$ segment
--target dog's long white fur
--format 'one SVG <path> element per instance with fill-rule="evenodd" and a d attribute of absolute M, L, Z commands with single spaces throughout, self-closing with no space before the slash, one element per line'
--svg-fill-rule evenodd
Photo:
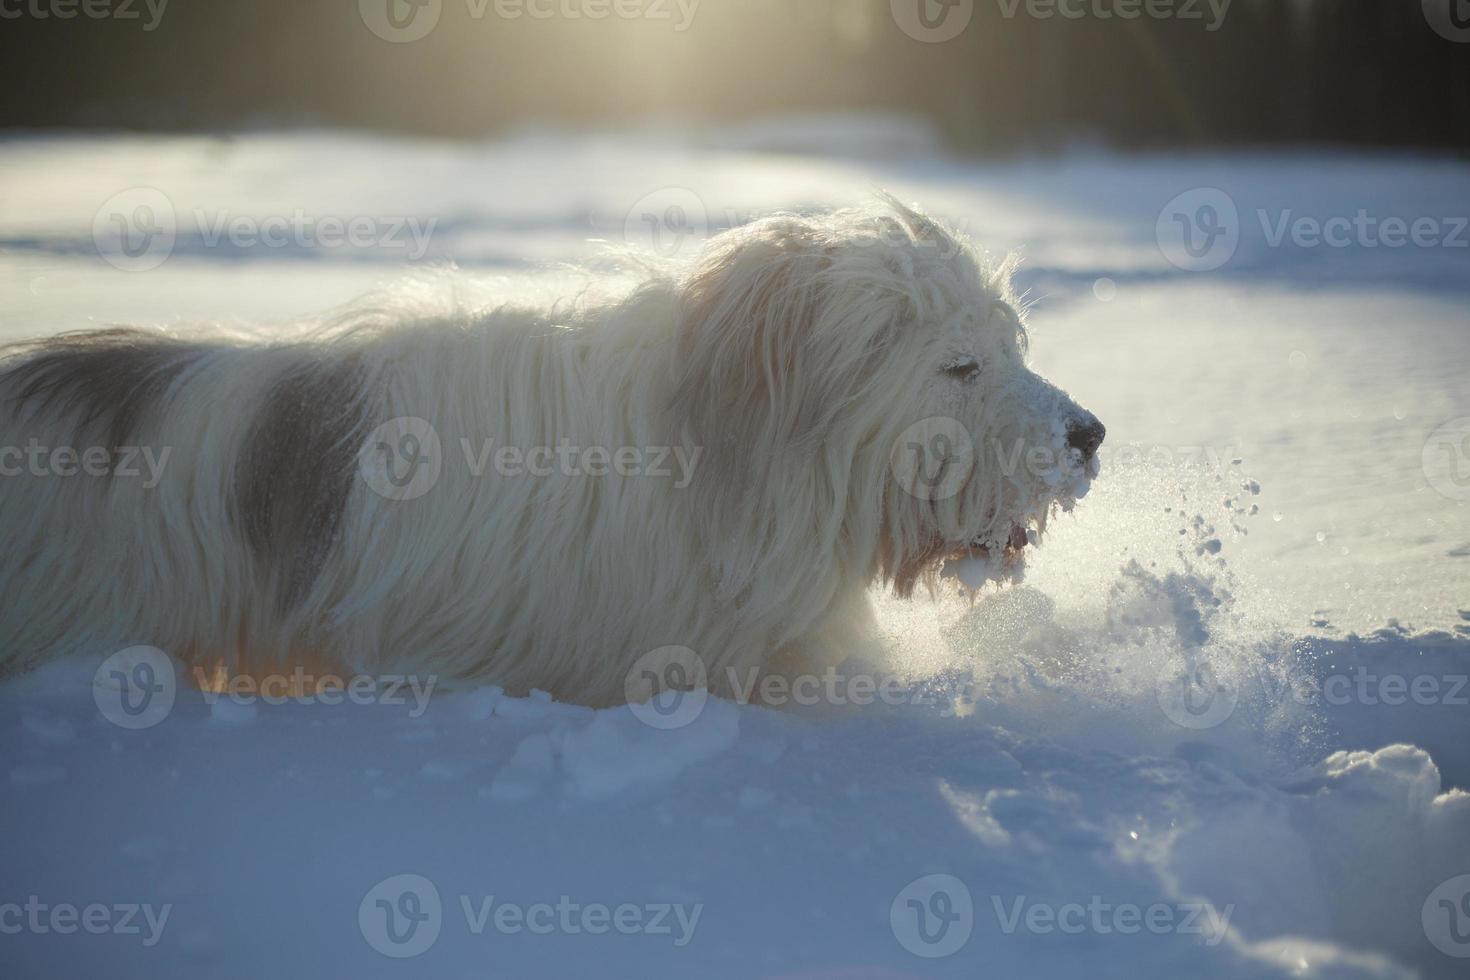
<path fill-rule="evenodd" d="M 999 447 L 1052 445 L 1061 425 L 1087 414 L 1028 369 L 1008 264 L 989 264 L 957 234 L 888 198 L 864 209 L 766 218 L 712 238 L 691 270 L 651 274 L 624 299 L 557 312 L 526 308 L 428 310 L 409 300 L 361 309 L 324 329 L 283 342 L 122 334 L 27 345 L 0 367 L 0 446 L 79 447 L 120 440 L 169 454 L 157 487 L 140 478 L 23 473 L 0 477 L 0 673 L 25 668 L 63 652 L 149 643 L 191 660 L 322 658 L 352 671 L 433 674 L 444 683 L 493 683 L 595 705 L 623 701 L 629 667 L 655 647 L 686 646 L 703 658 L 712 690 L 728 694 L 731 672 L 833 661 L 862 647 L 870 629 L 867 589 L 882 578 L 906 591 L 933 572 L 938 558 L 969 542 L 1004 543 L 1012 526 L 1043 525 L 1049 508 L 1068 494 L 1022 466 L 1003 466 Z M 673 475 L 474 474 L 462 447 L 479 452 L 489 447 L 676 447 L 696 466 L 686 487 Z M 356 455 L 368 431 L 400 416 L 428 419 L 441 442 L 441 476 L 422 497 L 389 500 L 357 473 Z M 891 461 L 904 430 L 931 416 L 957 418 L 975 438 L 975 467 L 956 494 L 934 501 L 899 484 Z M 123 420 L 85 388 L 110 348 L 134 356 L 131 416 Z"/>

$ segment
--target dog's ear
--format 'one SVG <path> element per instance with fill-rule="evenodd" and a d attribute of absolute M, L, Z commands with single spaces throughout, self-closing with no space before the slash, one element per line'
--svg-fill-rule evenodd
<path fill-rule="evenodd" d="M 677 342 L 678 380 L 672 408 L 714 459 L 738 457 L 744 467 L 759 458 L 770 458 L 817 439 L 830 418 L 830 380 L 820 361 L 822 345 L 815 333 L 830 284 L 826 275 L 832 259 L 803 224 L 794 219 L 772 219 L 728 233 L 713 241 L 685 283 Z"/>
<path fill-rule="evenodd" d="M 855 482 L 877 486 L 875 479 L 854 476 L 854 468 L 884 467 L 887 454 L 863 453 L 865 440 L 877 438 L 886 405 L 903 386 L 892 369 L 895 331 L 905 320 L 908 277 L 885 261 L 883 248 L 868 246 L 838 223 L 783 216 L 756 222 L 714 238 L 682 285 L 676 349 L 676 383 L 671 405 L 674 422 L 703 454 L 694 478 L 714 554 L 720 594 L 734 596 L 755 585 L 755 570 L 778 549 L 798 547 L 831 553 L 837 546 Z"/>
<path fill-rule="evenodd" d="M 756 586 L 752 578 L 759 561 L 779 540 L 796 539 L 786 522 L 811 524 L 807 509 L 832 510 L 821 484 L 819 453 L 822 433 L 831 427 L 835 401 L 830 366 L 822 362 L 824 306 L 829 301 L 831 257 L 799 219 L 768 219 L 713 238 L 683 285 L 676 349 L 676 385 L 671 404 L 672 420 L 702 454 L 693 489 L 703 510 L 702 526 L 709 528 L 718 594 L 733 598 Z M 785 502 L 772 507 L 772 496 Z"/>

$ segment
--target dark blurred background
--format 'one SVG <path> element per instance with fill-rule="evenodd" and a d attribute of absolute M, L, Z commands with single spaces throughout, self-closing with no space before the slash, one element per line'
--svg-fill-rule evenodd
<path fill-rule="evenodd" d="M 1046 0 L 701 0 L 523 0 L 414 0 L 171 0 L 160 11 L 141 0 L 0 0 L 0 127 L 28 129 L 66 127 L 184 131 L 290 126 L 335 126 L 453 137 L 478 137 L 531 121 L 612 127 L 651 117 L 721 122 L 791 110 L 892 109 L 927 116 L 956 150 L 987 153 L 1044 150 L 1084 141 L 1124 148 L 1296 143 L 1470 149 L 1470 44 L 1448 39 L 1429 26 L 1433 3 L 1441 3 L 1452 24 L 1470 25 L 1470 0 L 1232 0 L 1220 16 L 1221 0 L 1172 0 L 1170 17 L 1116 15 L 1131 0 L 1070 0 L 1080 17 L 1045 16 Z M 955 37 L 941 41 L 917 39 L 899 23 L 916 15 L 923 26 L 969 16 Z M 423 16 L 433 25 L 419 40 L 403 41 Z M 631 3 L 640 17 L 608 12 L 615 3 Z M 98 18 L 79 9 L 94 2 L 111 14 Z"/>

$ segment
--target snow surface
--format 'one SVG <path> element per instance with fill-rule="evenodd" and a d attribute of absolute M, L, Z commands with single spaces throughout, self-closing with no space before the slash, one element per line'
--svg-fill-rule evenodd
<path fill-rule="evenodd" d="M 950 219 L 996 252 L 1025 247 L 1034 361 L 1109 425 L 1102 474 L 1072 518 L 1058 520 L 1018 588 L 908 603 L 879 597 L 891 659 L 846 665 L 825 697 L 777 711 L 708 698 L 596 712 L 543 697 L 382 691 L 368 703 L 212 701 L 160 669 L 174 702 L 155 725 L 131 728 L 103 650 L 0 685 L 0 974 L 9 977 L 1112 977 L 1461 977 L 1470 967 L 1470 636 L 1470 506 L 1425 467 L 1425 442 L 1440 425 L 1470 416 L 1470 248 L 1271 246 L 1255 212 L 1444 219 L 1467 211 L 1470 167 L 1445 160 L 1315 154 L 1041 158 L 983 165 L 944 159 L 912 127 L 885 127 L 880 153 L 862 154 L 850 119 L 812 136 L 786 122 L 680 141 L 665 130 L 620 137 L 538 131 L 473 146 L 312 132 L 215 138 L 15 138 L 0 143 L 0 336 L 16 337 L 108 323 L 210 320 L 267 328 L 404 276 L 403 248 L 210 245 L 191 215 L 436 218 L 423 264 L 458 263 L 468 289 L 506 295 L 566 293 L 582 277 L 557 263 L 595 260 L 604 242 L 641 244 L 641 215 L 680 205 L 698 231 L 720 229 L 770 207 L 852 202 L 881 185 Z M 99 259 L 91 229 L 105 200 L 139 185 L 161 189 L 181 219 L 172 255 L 150 272 L 126 272 Z M 1193 188 L 1222 188 L 1241 212 L 1239 250 L 1221 270 L 1189 273 L 1168 263 L 1154 236 L 1164 204 Z M 893 679 L 880 703 L 848 704 L 874 679 Z"/>

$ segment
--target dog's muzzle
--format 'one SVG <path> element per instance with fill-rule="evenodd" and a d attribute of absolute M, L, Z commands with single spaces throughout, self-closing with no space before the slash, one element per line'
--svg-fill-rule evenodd
<path fill-rule="evenodd" d="M 1081 455 L 1083 462 L 1088 462 L 1094 457 L 1106 434 L 1106 429 L 1102 422 L 1090 413 L 1084 414 L 1069 420 L 1066 426 L 1067 443 L 1069 447 L 1078 451 Z"/>

